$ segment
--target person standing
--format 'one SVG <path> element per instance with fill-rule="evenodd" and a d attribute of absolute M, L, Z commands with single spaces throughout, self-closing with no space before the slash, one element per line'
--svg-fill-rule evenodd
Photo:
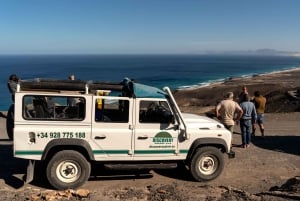
<path fill-rule="evenodd" d="M 17 86 L 19 79 L 16 74 L 13 74 L 9 76 L 9 79 L 7 85 L 10 92 L 12 96 L 12 101 L 14 102 L 15 93 L 17 90 Z"/>
<path fill-rule="evenodd" d="M 78 99 L 72 97 L 68 97 L 70 98 L 67 98 L 67 105 L 70 106 L 75 106 L 77 104 L 78 100 Z M 68 78 L 71 82 L 75 80 L 75 75 L 74 74 L 70 74 Z"/>
<path fill-rule="evenodd" d="M 13 140 L 13 136 L 14 122 L 14 110 L 15 94 L 17 90 L 17 85 L 19 81 L 19 79 L 16 74 L 13 74 L 9 76 L 9 79 L 7 83 L 7 86 L 11 94 L 11 97 L 13 102 L 10 106 L 7 113 L 6 118 L 6 131 L 8 136 L 10 140 Z"/>
<path fill-rule="evenodd" d="M 243 98 L 241 100 L 240 107 L 242 108 L 243 112 L 243 114 L 240 120 L 240 126 L 242 138 L 242 147 L 244 148 L 248 148 L 250 145 L 251 141 L 251 137 L 252 125 L 255 124 L 257 116 L 256 109 L 254 103 L 250 102 L 250 97 L 248 94 L 244 94 Z"/>
<path fill-rule="evenodd" d="M 68 78 L 70 79 L 68 80 L 75 80 L 75 78 L 74 74 L 70 74 Z"/>
<path fill-rule="evenodd" d="M 259 91 L 255 91 L 254 93 L 254 97 L 253 102 L 255 106 L 257 114 L 257 121 L 256 121 L 259 126 L 261 134 L 261 136 L 265 137 L 264 136 L 264 124 L 263 126 L 264 120 L 264 116 L 266 104 L 266 99 L 265 97 L 261 95 Z M 253 133 L 251 134 L 255 135 L 256 128 L 256 124 L 253 124 Z"/>
<path fill-rule="evenodd" d="M 249 94 L 247 86 L 243 86 L 242 89 L 242 90 L 239 95 L 238 98 L 238 102 L 241 103 L 243 99 L 245 94 Z"/>
<path fill-rule="evenodd" d="M 233 96 L 234 96 L 233 92 L 228 92 L 225 97 L 226 99 L 221 101 L 216 107 L 215 112 L 217 118 L 220 119 L 221 123 L 229 130 L 230 130 L 232 134 L 234 130 L 235 121 L 238 121 L 241 117 L 243 113 L 243 111 L 237 102 L 233 101 Z"/>

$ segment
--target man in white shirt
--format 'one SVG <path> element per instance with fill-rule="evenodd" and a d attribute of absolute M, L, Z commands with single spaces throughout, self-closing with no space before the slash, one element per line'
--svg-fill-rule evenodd
<path fill-rule="evenodd" d="M 243 114 L 243 110 L 242 109 L 237 102 L 233 101 L 233 96 L 234 96 L 232 92 L 228 92 L 226 95 L 226 99 L 221 101 L 216 107 L 215 114 L 216 112 L 216 116 L 227 129 L 231 131 L 231 133 L 233 133 L 235 122 L 236 121 L 237 121 L 241 118 Z"/>

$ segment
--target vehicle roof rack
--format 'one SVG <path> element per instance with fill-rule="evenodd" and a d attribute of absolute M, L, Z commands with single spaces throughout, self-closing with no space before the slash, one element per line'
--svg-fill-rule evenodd
<path fill-rule="evenodd" d="M 137 83 L 129 78 L 125 78 L 120 82 L 102 82 L 90 80 L 91 81 L 77 80 L 66 80 L 37 78 L 30 80 L 20 80 L 17 86 L 17 92 L 24 91 L 77 91 L 87 94 L 96 92 L 98 90 L 121 91 L 123 96 L 128 97 L 147 97 L 160 98 L 165 97 L 166 93 L 159 89 L 155 87 L 150 86 Z"/>
<path fill-rule="evenodd" d="M 89 80 L 91 81 L 77 80 L 70 80 L 50 79 L 46 79 L 36 78 L 38 79 L 28 80 L 23 80 L 19 81 L 18 86 L 18 91 L 35 90 L 50 90 L 71 91 L 83 91 L 87 94 L 92 91 L 97 90 L 108 90 L 121 91 L 125 85 L 121 82 L 117 83 L 118 82 L 103 82 L 95 81 Z"/>

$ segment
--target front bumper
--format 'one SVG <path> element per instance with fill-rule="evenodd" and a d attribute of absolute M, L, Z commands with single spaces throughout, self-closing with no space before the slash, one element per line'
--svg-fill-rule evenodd
<path fill-rule="evenodd" d="M 235 152 L 232 150 L 230 150 L 228 154 L 228 157 L 231 158 L 235 158 Z"/>

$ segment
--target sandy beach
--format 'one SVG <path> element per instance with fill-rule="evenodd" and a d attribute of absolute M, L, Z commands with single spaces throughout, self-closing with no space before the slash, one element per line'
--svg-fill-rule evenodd
<path fill-rule="evenodd" d="M 264 200 L 268 201 L 300 200 L 300 151 L 299 147 L 300 141 L 300 101 L 288 95 L 288 91 L 294 91 L 300 88 L 300 69 L 245 78 L 233 78 L 222 83 L 216 84 L 201 88 L 180 90 L 175 91 L 175 97 L 182 111 L 206 115 L 210 115 L 216 103 L 221 100 L 226 92 L 231 91 L 238 95 L 243 85 L 247 86 L 251 95 L 258 89 L 267 99 L 267 110 L 265 118 L 265 139 L 258 135 L 253 140 L 249 149 L 240 149 L 241 139 L 239 128 L 235 127 L 233 138 L 233 149 L 236 153 L 236 158 L 227 160 L 224 171 L 219 178 L 210 182 L 196 182 L 192 180 L 188 173 L 181 169 L 158 171 L 150 171 L 145 177 L 137 172 L 130 175 L 126 172 L 96 172 L 82 188 L 91 192 L 91 196 L 84 200 L 133 200 L 234 200 Z M 5 118 L 0 117 L 0 159 L 1 163 L 0 170 L 0 200 L 7 200 L 15 199 L 20 200 L 30 200 L 33 193 L 38 199 L 50 186 L 43 176 L 39 176 L 36 180 L 29 184 L 23 184 L 22 177 L 26 169 L 26 161 L 19 159 L 13 158 L 12 143 L 8 139 L 5 129 Z M 80 200 L 80 198 L 73 197 L 72 200 Z"/>

